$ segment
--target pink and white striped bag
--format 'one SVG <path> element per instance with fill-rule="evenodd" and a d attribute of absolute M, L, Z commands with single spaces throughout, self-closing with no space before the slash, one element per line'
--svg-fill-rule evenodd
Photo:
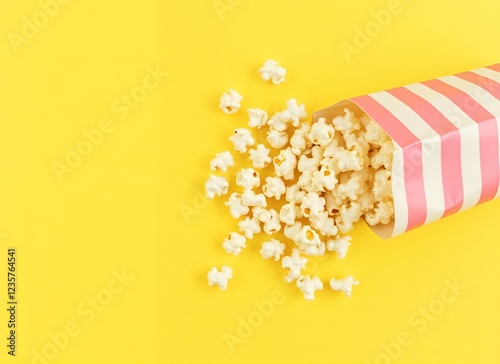
<path fill-rule="evenodd" d="M 313 114 L 313 122 L 320 117 L 333 118 L 347 106 L 357 114 L 364 112 L 372 117 L 394 141 L 392 189 L 394 197 L 395 217 L 392 224 L 374 226 L 373 230 L 381 237 L 389 238 L 492 199 L 499 197 L 500 165 L 499 145 L 500 127 L 500 63 L 491 66 L 393 89 L 348 99 Z"/>

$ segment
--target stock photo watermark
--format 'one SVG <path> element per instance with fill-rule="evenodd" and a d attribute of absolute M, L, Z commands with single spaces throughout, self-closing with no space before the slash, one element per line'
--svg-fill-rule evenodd
<path fill-rule="evenodd" d="M 240 316 L 236 319 L 237 325 L 233 332 L 228 331 L 224 332 L 222 336 L 227 348 L 231 354 L 234 352 L 237 346 L 242 344 L 253 335 L 255 331 L 263 325 L 267 319 L 273 315 L 277 306 L 281 305 L 286 301 L 286 297 L 281 290 L 274 289 L 269 295 L 269 297 L 262 300 L 254 300 L 252 304 L 255 308 L 247 315 Z"/>
<path fill-rule="evenodd" d="M 390 0 L 384 9 L 371 11 L 370 15 L 371 19 L 364 24 L 364 26 L 358 26 L 354 28 L 354 35 L 351 42 L 340 42 L 340 48 L 347 62 L 351 62 L 352 57 L 359 54 L 370 45 L 372 41 L 380 35 L 384 29 L 390 25 L 394 17 L 400 14 L 404 10 L 400 0 Z"/>
<path fill-rule="evenodd" d="M 424 333 L 433 322 L 434 322 L 445 312 L 446 308 L 457 300 L 468 287 L 455 280 L 451 281 L 447 279 L 443 281 L 444 286 L 441 290 L 439 295 L 423 306 L 421 306 L 415 311 L 408 316 L 408 321 L 409 329 L 400 331 L 396 336 L 394 340 L 387 342 L 381 342 L 380 347 L 381 351 L 372 358 L 366 358 L 363 363 L 370 364 L 388 364 L 399 358 L 405 348 L 410 346 L 419 335 Z"/>
<path fill-rule="evenodd" d="M 53 161 L 51 166 L 59 182 L 63 181 L 65 175 L 74 171 L 96 148 L 100 146 L 109 135 L 113 133 L 117 125 L 113 119 L 109 118 L 103 118 L 94 128 L 83 130 L 81 139 L 73 146 L 67 144 L 66 149 L 65 158 L 61 161 Z M 159 64 L 154 68 L 147 65 L 146 72 L 141 83 L 131 88 L 128 92 L 124 93 L 119 97 L 112 101 L 110 108 L 112 113 L 121 121 L 127 119 L 133 111 L 139 107 L 141 103 L 145 102 L 149 95 L 163 83 L 168 74 L 160 69 Z"/>
<path fill-rule="evenodd" d="M 18 32 L 8 32 L 7 37 L 9 42 L 16 54 L 19 53 L 22 47 L 27 44 L 38 35 L 40 31 L 48 25 L 51 19 L 55 18 L 60 12 L 63 7 L 68 4 L 72 0 L 42 0 L 37 3 L 39 9 L 30 16 L 23 16 L 21 19 L 21 24 Z"/>
<path fill-rule="evenodd" d="M 225 21 L 225 15 L 227 12 L 231 12 L 242 3 L 243 0 L 214 0 L 212 4 L 221 22 Z"/>
<path fill-rule="evenodd" d="M 48 341 L 44 346 L 39 349 L 34 349 L 32 355 L 31 364 L 46 364 L 55 359 L 61 352 L 67 348 L 71 341 L 78 337 L 82 333 L 86 326 L 90 325 L 100 313 L 104 311 L 113 301 L 116 295 L 120 294 L 135 278 L 127 273 L 124 267 L 120 270 L 112 270 L 110 279 L 105 287 L 101 289 L 94 295 L 87 298 L 75 307 L 75 312 L 79 319 L 69 321 L 61 330 L 48 333 Z"/>

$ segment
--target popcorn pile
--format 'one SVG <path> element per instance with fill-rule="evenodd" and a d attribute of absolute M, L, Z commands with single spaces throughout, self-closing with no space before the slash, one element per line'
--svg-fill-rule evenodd
<path fill-rule="evenodd" d="M 369 225 L 386 224 L 393 220 L 394 212 L 391 183 L 393 143 L 381 128 L 366 113 L 358 118 L 348 109 L 331 120 L 320 118 L 312 124 L 306 121 L 307 115 L 304 105 L 291 98 L 286 103 L 286 109 L 269 117 L 266 111 L 255 108 L 248 109 L 248 126 L 253 129 L 267 128 L 267 143 L 256 143 L 251 130 L 247 128 L 237 128 L 229 139 L 238 153 L 247 154 L 252 167 L 240 169 L 236 175 L 236 184 L 242 192 L 233 192 L 225 203 L 233 217 L 240 220 L 238 224 L 240 233 L 232 232 L 226 237 L 222 245 L 229 254 L 239 255 L 246 246 L 246 241 L 263 232 L 270 236 L 283 230 L 287 242 L 272 238 L 263 243 L 260 253 L 264 259 L 281 260 L 282 267 L 289 271 L 284 280 L 289 283 L 295 282 L 306 299 L 314 300 L 315 291 L 323 289 L 323 283 L 318 276 L 311 277 L 300 274 L 308 262 L 307 256 L 320 256 L 333 251 L 339 260 L 345 258 L 351 241 L 349 234 L 357 220 L 364 219 Z M 229 182 L 224 176 L 212 174 L 205 184 L 206 196 L 211 198 L 228 194 Z M 276 62 L 268 60 L 259 71 L 263 80 L 278 84 L 284 81 L 286 70 Z M 228 114 L 237 112 L 243 98 L 237 91 L 230 90 L 221 97 L 220 108 Z M 233 273 L 230 267 L 223 267 L 220 273 L 214 266 L 208 275 L 209 285 L 217 285 L 224 290 Z M 225 172 L 235 164 L 231 152 L 225 151 L 216 155 L 209 165 L 212 171 Z M 330 278 L 329 285 L 333 290 L 343 292 L 350 298 L 353 285 L 359 284 L 351 275 L 342 279 Z M 282 202 L 280 209 L 268 208 L 268 200 Z M 292 246 L 290 256 L 284 256 L 287 244 Z M 259 172 L 271 175 L 263 179 Z"/>

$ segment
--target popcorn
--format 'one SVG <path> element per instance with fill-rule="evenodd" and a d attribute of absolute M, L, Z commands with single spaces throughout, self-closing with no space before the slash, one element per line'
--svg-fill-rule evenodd
<path fill-rule="evenodd" d="M 308 192 L 306 196 L 302 199 L 300 207 L 302 212 L 305 217 L 311 217 L 309 216 L 318 217 L 324 210 L 326 202 L 324 198 L 319 196 L 317 192 Z"/>
<path fill-rule="evenodd" d="M 323 211 L 320 215 L 316 217 L 312 216 L 310 217 L 310 221 L 313 227 L 317 230 L 324 236 L 332 236 L 337 234 L 338 230 L 337 226 L 335 224 L 335 220 L 329 217 L 328 211 Z"/>
<path fill-rule="evenodd" d="M 285 226 L 284 230 L 284 234 L 288 239 L 293 241 L 297 244 L 299 244 L 298 241 L 298 236 L 302 228 L 302 222 L 298 221 L 294 223 L 295 224 Z"/>
<path fill-rule="evenodd" d="M 281 113 L 281 118 L 291 123 L 294 127 L 298 127 L 301 120 L 307 119 L 307 114 L 305 110 L 305 106 L 302 104 L 298 104 L 295 98 L 287 100 L 287 109 Z"/>
<path fill-rule="evenodd" d="M 306 300 L 314 300 L 315 296 L 315 291 L 323 289 L 323 284 L 320 279 L 316 275 L 312 278 L 309 276 L 300 276 L 296 282 L 297 287 L 302 291 Z"/>
<path fill-rule="evenodd" d="M 360 121 L 355 117 L 353 111 L 344 108 L 345 116 L 338 116 L 333 119 L 332 123 L 335 129 L 340 132 L 344 135 L 346 134 L 350 134 L 360 129 L 361 127 Z"/>
<path fill-rule="evenodd" d="M 279 112 L 275 114 L 268 120 L 267 124 L 269 125 L 270 130 L 273 130 L 281 132 L 285 131 L 288 127 L 286 119 L 284 119 L 283 114 L 283 112 Z"/>
<path fill-rule="evenodd" d="M 267 136 L 266 138 L 269 144 L 272 148 L 279 149 L 285 146 L 288 142 L 288 136 L 286 132 L 284 131 L 279 131 L 275 129 L 271 129 L 271 130 L 267 132 Z"/>
<path fill-rule="evenodd" d="M 245 190 L 241 196 L 242 202 L 245 206 L 252 206 L 265 207 L 267 206 L 266 197 L 262 193 L 258 194 L 251 190 Z"/>
<path fill-rule="evenodd" d="M 238 92 L 233 90 L 234 89 L 230 89 L 228 92 L 223 94 L 220 98 L 220 102 L 219 106 L 225 114 L 232 114 L 237 112 L 241 106 L 240 102 L 244 99 L 243 98 Z"/>
<path fill-rule="evenodd" d="M 249 150 L 250 157 L 249 158 L 252 162 L 253 167 L 261 169 L 266 167 L 270 164 L 272 160 L 270 156 L 269 157 L 270 149 L 266 148 L 264 144 L 258 144 L 254 150 L 253 148 Z"/>
<path fill-rule="evenodd" d="M 274 209 L 270 209 L 265 211 L 260 214 L 258 218 L 264 225 L 264 232 L 269 235 L 280 231 L 281 229 L 281 224 L 279 218 L 278 212 Z"/>
<path fill-rule="evenodd" d="M 289 273 L 284 279 L 289 283 L 298 278 L 299 278 L 301 270 L 304 269 L 308 261 L 306 257 L 301 257 L 298 249 L 292 249 L 292 253 L 291 256 L 286 256 L 282 258 L 282 267 L 285 269 L 289 269 Z"/>
<path fill-rule="evenodd" d="M 215 195 L 219 196 L 224 195 L 228 193 L 229 183 L 225 177 L 221 176 L 210 175 L 208 180 L 205 182 L 206 197 L 210 199 L 214 199 Z"/>
<path fill-rule="evenodd" d="M 226 252 L 231 254 L 238 255 L 242 250 L 242 249 L 246 247 L 246 243 L 245 245 L 246 240 L 245 236 L 241 235 L 237 233 L 233 232 L 234 233 L 230 233 L 228 237 L 226 237 L 223 243 L 223 247 Z"/>
<path fill-rule="evenodd" d="M 307 136 L 310 132 L 311 128 L 310 124 L 303 122 L 301 122 L 298 129 L 295 129 L 293 136 L 290 139 L 290 144 L 292 148 L 292 152 L 296 155 L 300 155 L 305 149 L 311 146 L 310 142 Z"/>
<path fill-rule="evenodd" d="M 260 251 L 261 256 L 265 259 L 269 259 L 273 257 L 275 261 L 279 261 L 281 256 L 285 253 L 284 252 L 286 245 L 278 240 L 274 239 L 270 239 L 270 241 L 264 242 Z"/>
<path fill-rule="evenodd" d="M 269 198 L 273 197 L 278 200 L 280 199 L 282 195 L 286 193 L 286 188 L 285 184 L 281 178 L 277 177 L 266 177 L 265 181 L 267 182 L 264 186 L 263 184 L 262 190 L 265 196 Z"/>
<path fill-rule="evenodd" d="M 308 137 L 315 145 L 325 146 L 333 140 L 335 134 L 335 130 L 333 126 L 326 124 L 326 119 L 321 116 L 316 123 L 312 124 L 310 133 L 309 133 Z"/>
<path fill-rule="evenodd" d="M 328 240 L 326 246 L 329 251 L 333 251 L 337 254 L 337 258 L 340 259 L 344 259 L 347 253 L 348 249 L 351 244 L 350 242 L 352 239 L 351 237 L 347 235 L 343 236 L 338 235 L 333 239 Z"/>
<path fill-rule="evenodd" d="M 273 158 L 273 162 L 275 170 L 275 175 L 282 177 L 286 180 L 292 180 L 296 177 L 294 172 L 297 162 L 296 157 L 291 151 L 291 147 L 280 151 L 279 155 Z"/>
<path fill-rule="evenodd" d="M 381 200 L 392 196 L 392 192 L 391 179 L 392 173 L 388 170 L 383 169 L 377 171 L 374 176 L 373 186 L 373 190 L 374 196 L 377 200 Z"/>
<path fill-rule="evenodd" d="M 218 285 L 222 290 L 226 290 L 227 286 L 228 280 L 233 278 L 232 274 L 233 270 L 229 267 L 225 266 L 223 266 L 222 265 L 220 273 L 216 267 L 214 267 L 209 271 L 207 275 L 208 281 L 209 286 Z"/>
<path fill-rule="evenodd" d="M 230 152 L 228 151 L 223 151 L 225 152 L 217 153 L 215 158 L 210 161 L 210 168 L 212 171 L 216 171 L 218 169 L 223 172 L 227 171 L 229 167 L 233 167 L 234 165 L 234 161 L 232 156 Z"/>
<path fill-rule="evenodd" d="M 301 213 L 300 208 L 293 203 L 287 203 L 282 206 L 280 210 L 279 215 L 280 221 L 281 221 L 288 225 L 293 225 L 295 222 L 296 218 L 302 216 Z"/>
<path fill-rule="evenodd" d="M 246 218 L 238 223 L 239 228 L 241 232 L 243 232 L 246 237 L 246 238 L 251 239 L 253 238 L 254 234 L 259 234 L 262 230 L 258 219 L 247 217 Z"/>
<path fill-rule="evenodd" d="M 320 169 L 313 172 L 312 182 L 316 188 L 320 191 L 330 190 L 334 189 L 334 188 L 338 181 L 333 170 L 331 170 L 321 165 Z"/>
<path fill-rule="evenodd" d="M 287 72 L 285 68 L 279 66 L 278 62 L 271 60 L 267 60 L 264 64 L 259 70 L 259 73 L 264 81 L 272 80 L 272 84 L 282 84 L 285 80 L 286 72 Z"/>
<path fill-rule="evenodd" d="M 348 207 L 347 204 L 342 205 L 340 209 L 340 215 L 336 217 L 335 221 L 338 228 L 340 232 L 345 233 L 353 229 L 353 223 L 357 222 L 361 217 L 363 212 L 362 212 L 360 204 L 356 202 L 352 201 Z"/>
<path fill-rule="evenodd" d="M 306 192 L 301 190 L 299 185 L 295 184 L 288 187 L 287 186 L 285 198 L 287 202 L 296 203 L 294 204 L 299 204 L 302 202 L 302 198 L 306 196 Z"/>
<path fill-rule="evenodd" d="M 236 184 L 245 190 L 241 193 L 233 192 L 225 204 L 234 218 L 243 218 L 237 223 L 241 234 L 233 232 L 226 237 L 222 245 L 226 252 L 237 255 L 246 247 L 246 240 L 262 232 L 269 235 L 279 232 L 283 228 L 286 241 L 270 238 L 262 243 L 260 253 L 264 259 L 281 260 L 282 267 L 288 270 L 285 280 L 290 283 L 294 280 L 306 299 L 313 300 L 317 290 L 324 289 L 320 278 L 300 275 L 308 260 L 305 256 L 323 256 L 327 250 L 335 253 L 338 259 L 344 259 L 351 244 L 351 236 L 347 235 L 354 227 L 354 223 L 363 218 L 369 225 L 388 224 L 394 217 L 394 205 L 392 191 L 392 163 L 394 144 L 381 127 L 368 115 L 356 116 L 354 112 L 346 108 L 343 114 L 330 119 L 320 118 L 312 124 L 305 121 L 307 114 L 304 105 L 291 98 L 286 103 L 286 108 L 269 117 L 266 111 L 256 108 L 248 109 L 248 127 L 260 129 L 267 125 L 266 141 L 253 147 L 256 143 L 251 130 L 244 128 L 236 129 L 230 140 L 237 151 L 244 153 L 249 149 L 250 168 L 242 168 L 235 176 Z M 259 71 L 263 79 L 283 83 L 286 71 L 273 61 L 267 61 Z M 212 175 L 206 183 L 207 197 L 211 198 L 228 193 L 228 181 L 223 177 Z M 239 109 L 242 98 L 237 92 L 231 90 L 221 97 L 221 107 L 225 113 L 234 113 Z M 236 163 L 229 151 L 218 153 L 210 164 L 211 170 L 225 172 Z M 349 276 L 343 279 L 332 278 L 329 283 L 332 289 L 343 291 L 350 297 L 352 286 L 360 283 Z M 225 290 L 227 282 L 220 279 L 218 270 L 214 267 L 210 285 L 221 283 Z M 254 169 L 264 169 L 272 163 L 273 171 L 265 171 L 265 183 L 261 182 L 259 173 Z M 283 256 L 288 242 L 294 245 L 290 256 Z M 272 208 L 267 207 L 267 198 L 276 200 L 271 202 Z M 271 148 L 276 149 L 277 156 L 272 157 Z"/>
<path fill-rule="evenodd" d="M 237 185 L 242 187 L 246 190 L 250 190 L 254 188 L 255 187 L 259 187 L 260 185 L 260 181 L 259 174 L 252 168 L 246 168 L 248 169 L 243 168 L 237 173 L 236 178 L 236 183 Z"/>
<path fill-rule="evenodd" d="M 234 218 L 239 218 L 244 215 L 246 215 L 249 211 L 249 207 L 243 204 L 241 196 L 241 194 L 235 192 L 230 195 L 230 196 L 229 200 L 224 204 L 229 207 L 230 211 L 230 213 L 233 217 Z"/>
<path fill-rule="evenodd" d="M 394 213 L 394 206 L 392 200 L 387 201 L 378 201 L 374 209 L 370 211 L 365 214 L 365 221 L 372 226 L 376 225 L 380 223 L 384 224 L 388 224 L 391 220 Z"/>
<path fill-rule="evenodd" d="M 335 291 L 340 291 L 345 293 L 347 297 L 351 296 L 352 289 L 352 285 L 359 285 L 359 281 L 355 281 L 352 276 L 347 276 L 346 278 L 340 279 L 331 278 L 329 282 L 331 288 Z"/>
<path fill-rule="evenodd" d="M 259 129 L 267 123 L 268 119 L 268 115 L 266 111 L 256 108 L 252 109 L 247 110 L 249 117 L 248 125 L 253 128 L 255 128 Z"/>
<path fill-rule="evenodd" d="M 246 152 L 247 150 L 247 146 L 252 146 L 256 143 L 255 142 L 254 138 L 253 138 L 250 130 L 243 128 L 239 128 L 234 131 L 234 135 L 228 139 L 232 142 L 233 142 L 234 148 L 236 150 L 242 153 Z"/>

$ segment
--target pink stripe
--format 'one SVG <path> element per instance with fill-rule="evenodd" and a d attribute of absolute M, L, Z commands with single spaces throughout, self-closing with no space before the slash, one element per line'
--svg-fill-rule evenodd
<path fill-rule="evenodd" d="M 406 231 L 421 226 L 426 222 L 427 210 L 424 186 L 422 159 L 422 145 L 420 140 L 414 135 L 391 113 L 370 96 L 366 95 L 350 99 L 374 119 L 390 136 L 396 143 L 402 147 L 404 164 L 404 176 L 406 195 L 408 206 L 408 222 Z"/>
<path fill-rule="evenodd" d="M 481 166 L 482 188 L 481 195 L 479 203 L 481 203 L 494 198 L 498 189 L 500 174 L 499 167 L 498 144 L 498 134 L 496 120 L 494 116 L 485 109 L 475 100 L 465 92 L 445 83 L 446 82 L 437 79 L 423 82 L 424 85 L 442 94 L 454 103 L 473 120 L 477 123 L 479 130 L 479 138 Z"/>
<path fill-rule="evenodd" d="M 415 94 L 406 88 L 402 87 L 387 91 L 411 108 L 415 112 L 430 126 L 440 135 L 441 143 L 441 159 L 443 190 L 445 205 L 445 210 L 443 217 L 459 211 L 463 204 L 464 196 L 462 177 L 461 156 L 460 134 L 457 127 L 453 124 L 440 112 L 431 104 L 423 98 Z"/>
<path fill-rule="evenodd" d="M 475 73 L 473 72 L 465 72 L 455 75 L 455 76 L 474 84 L 478 86 L 483 88 L 490 93 L 497 99 L 500 100 L 500 84 L 497 82 L 491 79 Z"/>
<path fill-rule="evenodd" d="M 500 64 L 496 64 L 492 65 L 485 68 L 488 68 L 495 71 L 500 72 Z"/>

